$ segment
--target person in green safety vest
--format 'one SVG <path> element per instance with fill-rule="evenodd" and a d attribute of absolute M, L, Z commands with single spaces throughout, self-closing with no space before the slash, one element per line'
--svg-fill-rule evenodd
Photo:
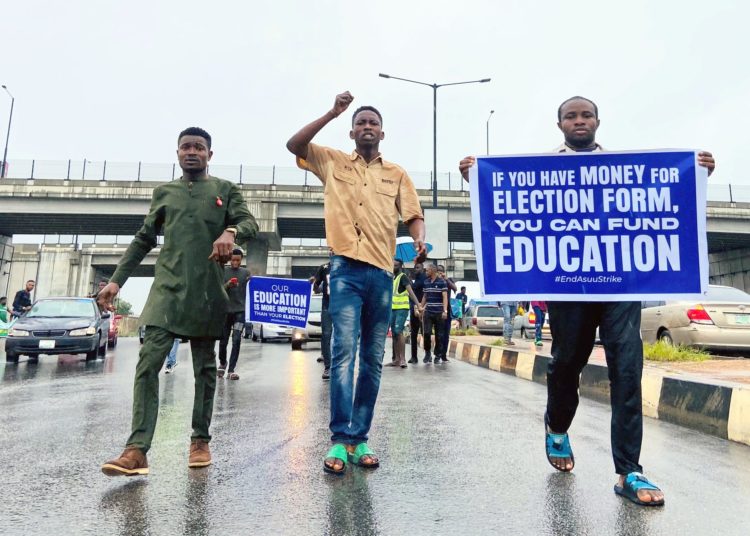
<path fill-rule="evenodd" d="M 419 301 L 412 289 L 410 280 L 403 271 L 403 262 L 394 258 L 393 265 L 393 271 L 394 275 L 393 284 L 392 311 L 391 309 L 390 328 L 392 339 L 392 361 L 384 366 L 407 368 L 405 357 L 405 346 L 406 342 L 403 334 L 404 326 L 410 310 L 409 299 L 419 306 Z"/>
<path fill-rule="evenodd" d="M 0 324 L 0 337 L 6 337 L 8 332 L 8 320 L 7 301 L 7 297 L 3 296 L 0 300 L 0 322 L 3 324 Z"/>

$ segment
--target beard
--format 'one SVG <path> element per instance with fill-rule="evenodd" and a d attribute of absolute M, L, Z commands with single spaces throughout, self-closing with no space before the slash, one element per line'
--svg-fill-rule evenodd
<path fill-rule="evenodd" d="M 574 148 L 586 148 L 591 146 L 595 144 L 595 136 L 594 132 L 583 135 L 578 135 L 572 134 L 565 137 L 565 142 L 570 146 Z"/>

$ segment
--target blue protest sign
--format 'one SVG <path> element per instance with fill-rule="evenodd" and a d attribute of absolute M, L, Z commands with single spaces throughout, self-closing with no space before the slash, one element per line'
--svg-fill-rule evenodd
<path fill-rule="evenodd" d="M 253 276 L 248 284 L 246 298 L 246 318 L 253 322 L 262 322 L 303 328 L 306 326 L 310 303 L 311 285 L 307 280 L 301 280 L 281 278 L 261 277 Z"/>
<path fill-rule="evenodd" d="M 695 299 L 705 292 L 708 282 L 706 227 L 706 169 L 697 165 L 696 151 L 671 151 L 572 153 L 478 158 L 470 176 L 472 217 L 478 274 L 483 295 L 496 300 L 531 300 L 602 301 L 671 299 Z"/>

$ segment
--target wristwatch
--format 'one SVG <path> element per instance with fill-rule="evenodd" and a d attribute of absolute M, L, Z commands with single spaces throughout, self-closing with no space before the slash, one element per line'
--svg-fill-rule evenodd
<path fill-rule="evenodd" d="M 227 227 L 225 230 L 225 232 L 229 232 L 233 234 L 236 238 L 237 232 L 237 228 L 235 227 Z"/>

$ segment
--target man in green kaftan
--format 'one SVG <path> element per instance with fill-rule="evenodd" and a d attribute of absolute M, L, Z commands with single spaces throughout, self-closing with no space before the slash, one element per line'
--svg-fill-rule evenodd
<path fill-rule="evenodd" d="M 257 235 L 258 227 L 236 184 L 207 175 L 207 167 L 212 155 L 210 134 L 194 126 L 179 134 L 177 156 L 184 175 L 179 179 L 159 186 L 154 190 L 149 212 L 119 264 L 110 282 L 97 296 L 101 308 L 113 310 L 113 300 L 134 270 L 157 243 L 157 235 L 163 231 L 164 242 L 155 267 L 155 278 L 140 321 L 147 327 L 135 374 L 132 431 L 121 456 L 103 464 L 102 471 L 109 476 L 148 474 L 147 454 L 154 433 L 158 411 L 159 373 L 175 338 L 189 338 L 191 345 L 195 382 L 195 395 L 192 422 L 193 431 L 188 466 L 194 468 L 210 465 L 209 432 L 216 383 L 215 340 L 221 337 L 229 299 L 223 285 L 223 264 L 230 259 L 235 242 L 245 242 Z"/>

